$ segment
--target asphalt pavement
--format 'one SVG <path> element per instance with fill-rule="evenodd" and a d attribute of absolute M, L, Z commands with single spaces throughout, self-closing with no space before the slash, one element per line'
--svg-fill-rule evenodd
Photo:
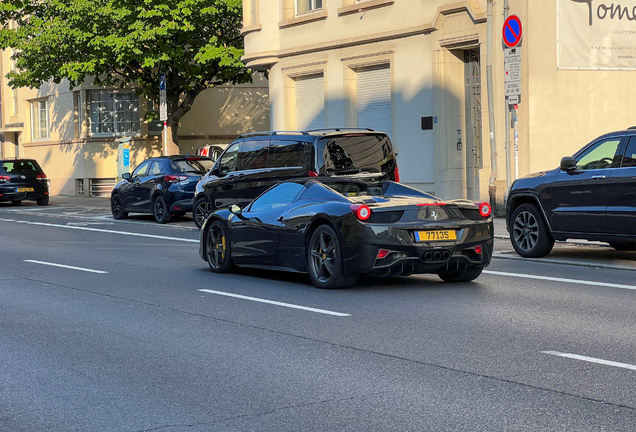
<path fill-rule="evenodd" d="M 117 222 L 109 214 L 108 199 L 53 197 L 48 207 L 0 205 L 0 329 L 0 432 L 69 431 L 295 431 L 634 431 L 636 423 L 634 310 L 636 302 L 633 272 L 615 268 L 602 268 L 581 258 L 577 265 L 565 265 L 555 260 L 496 259 L 474 283 L 443 283 L 435 274 L 393 279 L 364 278 L 348 290 L 319 290 L 310 285 L 306 275 L 245 269 L 229 274 L 213 274 L 198 256 L 198 232 L 189 217 L 160 226 L 148 214 Z M 558 244 L 557 249 L 571 247 L 580 250 L 603 246 Z M 498 251 L 510 249 L 507 239 L 497 238 Z M 501 220 L 496 222 L 497 237 L 503 237 Z M 629 261 L 633 253 L 622 252 L 622 260 Z"/>

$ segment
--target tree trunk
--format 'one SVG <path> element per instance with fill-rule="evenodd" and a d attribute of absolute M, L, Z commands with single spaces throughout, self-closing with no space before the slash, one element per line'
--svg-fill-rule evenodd
<path fill-rule="evenodd" d="M 179 96 L 168 96 L 168 107 L 171 112 L 167 121 L 167 145 L 163 144 L 165 154 L 168 155 L 178 155 L 180 152 L 178 141 L 178 131 L 180 119 L 188 112 L 189 112 L 196 97 L 203 89 L 197 89 L 188 93 L 187 92 L 179 105 Z M 162 143 L 165 143 L 166 138 L 163 131 L 162 134 Z"/>

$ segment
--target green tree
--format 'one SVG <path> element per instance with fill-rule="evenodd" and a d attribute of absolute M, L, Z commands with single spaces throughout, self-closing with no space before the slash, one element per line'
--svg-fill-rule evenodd
<path fill-rule="evenodd" d="M 225 83 L 237 84 L 251 81 L 251 73 L 240 60 L 243 53 L 243 39 L 240 33 L 242 14 L 242 0 L 0 0 L 0 23 L 6 23 L 0 30 L 0 49 L 13 48 L 16 70 L 7 74 L 10 86 L 38 88 L 49 81 L 59 83 L 67 79 L 72 89 L 88 82 L 103 86 L 134 87 L 139 93 L 158 101 L 160 73 L 165 73 L 167 78 L 168 125 L 172 141 L 178 145 L 177 135 L 179 120 L 190 110 L 195 99 L 203 90 Z"/>

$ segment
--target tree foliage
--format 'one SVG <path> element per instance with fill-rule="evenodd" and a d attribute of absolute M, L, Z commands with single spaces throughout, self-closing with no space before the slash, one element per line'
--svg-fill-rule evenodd
<path fill-rule="evenodd" d="M 204 90 L 224 83 L 243 83 L 251 81 L 251 74 L 242 62 L 243 40 L 240 31 L 242 15 L 242 0 L 1 0 L 0 5 L 0 22 L 5 24 L 0 30 L 0 49 L 13 48 L 16 69 L 7 74 L 10 87 L 39 87 L 50 80 L 58 84 L 67 79 L 72 89 L 90 81 L 99 86 L 135 87 L 139 93 L 154 99 L 158 97 L 159 73 L 166 73 L 169 116 L 168 120 L 175 143 L 179 119 L 190 110 L 196 96 Z"/>

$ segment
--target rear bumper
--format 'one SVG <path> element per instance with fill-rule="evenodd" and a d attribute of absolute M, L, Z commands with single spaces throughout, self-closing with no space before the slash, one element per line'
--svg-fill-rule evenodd
<path fill-rule="evenodd" d="M 186 199 L 182 199 L 174 202 L 170 207 L 169 211 L 174 213 L 192 211 L 193 205 L 193 198 L 188 198 Z"/>
<path fill-rule="evenodd" d="M 49 190 L 47 186 L 41 185 L 37 185 L 28 187 L 33 187 L 33 191 L 25 192 L 16 192 L 17 186 L 0 186 L 0 202 L 12 201 L 21 200 L 38 200 L 43 198 L 49 194 Z"/>
<path fill-rule="evenodd" d="M 391 228 L 384 230 L 372 230 L 384 235 L 375 235 L 363 245 L 359 245 L 358 253 L 351 255 L 344 261 L 345 272 L 349 274 L 372 274 L 377 276 L 406 275 L 417 273 L 439 273 L 457 270 L 463 268 L 479 266 L 484 267 L 490 264 L 493 251 L 493 225 L 491 221 L 484 223 L 472 224 L 457 230 L 458 240 L 450 242 L 426 242 L 416 243 L 410 235 L 410 230 L 398 230 Z M 390 252 L 385 258 L 377 259 L 379 249 L 385 249 Z M 387 232 L 393 232 L 395 236 L 386 236 Z M 476 247 L 481 246 L 481 253 L 477 253 Z"/>

